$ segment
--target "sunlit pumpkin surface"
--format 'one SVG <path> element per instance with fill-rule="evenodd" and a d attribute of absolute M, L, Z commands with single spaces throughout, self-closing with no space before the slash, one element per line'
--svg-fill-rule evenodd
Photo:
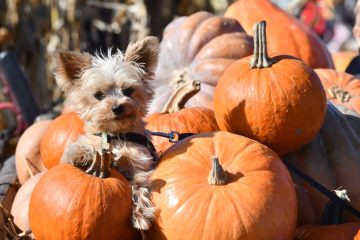
<path fill-rule="evenodd" d="M 180 133 L 196 133 L 217 131 L 218 127 L 215 119 L 214 112 L 210 109 L 198 107 L 191 108 L 184 108 L 177 112 L 171 113 L 155 113 L 146 117 L 145 121 L 147 122 L 146 128 L 149 130 L 161 132 L 168 133 L 172 131 L 176 131 Z M 154 145 L 158 152 L 162 152 L 169 148 L 172 144 L 168 138 L 152 136 L 152 141 Z"/>
<path fill-rule="evenodd" d="M 216 119 L 220 129 L 243 135 L 256 140 L 270 147 L 278 153 L 283 154 L 297 150 L 315 137 L 322 125 L 325 117 L 326 107 L 326 98 L 325 93 L 320 81 L 315 72 L 301 61 L 289 56 L 279 56 L 272 58 L 275 62 L 270 68 L 250 69 L 249 64 L 250 59 L 246 58 L 239 60 L 230 66 L 222 76 L 216 88 L 214 102 L 214 107 Z"/>
<path fill-rule="evenodd" d="M 29 219 L 31 228 L 36 238 L 40 240 L 87 239 L 94 239 L 92 240 L 105 239 L 111 240 L 118 239 L 132 239 L 134 232 L 130 221 L 130 217 L 132 206 L 131 195 L 131 191 L 127 181 L 121 174 L 112 171 L 109 178 L 101 179 L 91 175 L 86 174 L 81 170 L 68 164 L 61 164 L 51 169 L 42 177 L 32 193 L 29 210 Z"/>
<path fill-rule="evenodd" d="M 269 40 L 268 49 L 269 53 L 285 54 L 297 57 L 303 60 L 307 64 L 313 68 L 334 68 L 331 56 L 325 45 L 316 34 L 309 29 L 304 24 L 276 6 L 268 0 L 238 0 L 228 7 L 228 8 L 223 16 L 237 19 L 244 28 L 248 34 L 252 35 L 252 27 L 256 22 L 264 20 L 268 23 L 268 36 Z"/>
<path fill-rule="evenodd" d="M 154 183 L 153 200 L 159 210 L 156 222 L 149 234 L 150 239 L 169 239 L 173 240 L 182 239 L 224 240 L 241 239 L 292 239 L 296 224 L 297 206 L 295 192 L 289 173 L 277 155 L 271 150 L 263 145 L 244 137 L 225 132 L 199 134 L 176 144 L 164 153 L 157 168 L 152 177 Z M 207 180 L 211 167 L 211 156 L 218 156 L 220 164 L 229 174 L 226 185 L 210 185 Z"/>
<path fill-rule="evenodd" d="M 60 161 L 65 149 L 68 145 L 76 140 L 78 136 L 84 133 L 84 125 L 83 121 L 79 118 L 77 114 L 71 112 L 69 113 L 65 113 L 56 118 L 50 125 L 46 131 L 41 141 L 40 150 L 41 157 L 46 168 L 50 168 L 57 165 Z"/>

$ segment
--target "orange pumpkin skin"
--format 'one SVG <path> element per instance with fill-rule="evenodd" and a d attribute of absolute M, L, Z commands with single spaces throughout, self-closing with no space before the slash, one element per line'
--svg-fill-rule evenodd
<path fill-rule="evenodd" d="M 313 68 L 334 68 L 331 56 L 327 49 L 325 44 L 309 29 L 302 23 L 279 8 L 268 0 L 238 0 L 228 7 L 224 15 L 225 17 L 234 18 L 240 22 L 248 34 L 252 35 L 252 27 L 256 22 L 264 20 L 268 23 L 268 36 L 271 41 L 268 45 L 268 49 L 269 53 L 291 55 L 303 60 L 305 63 Z"/>
<path fill-rule="evenodd" d="M 214 102 L 214 107 L 215 115 L 218 125 L 221 130 L 237 133 L 258 141 L 268 146 L 274 150 L 279 154 L 283 154 L 294 151 L 306 144 L 313 139 L 321 127 L 325 118 L 326 108 L 326 98 L 324 90 L 318 77 L 314 71 L 301 61 L 289 56 L 278 56 L 274 58 L 277 61 L 270 68 L 254 69 L 249 70 L 249 57 L 239 60 L 230 66 L 224 73 L 219 81 L 215 91 Z"/>
<path fill-rule="evenodd" d="M 163 38 L 160 45 L 159 63 L 153 83 L 155 87 L 156 93 L 155 97 L 149 107 L 149 113 L 153 113 L 160 112 L 168 99 L 174 90 L 181 86 L 183 82 L 198 80 L 201 82 L 201 91 L 192 98 L 186 103 L 186 107 L 208 107 L 213 98 L 214 89 L 219 78 L 224 71 L 230 64 L 236 60 L 250 55 L 253 51 L 253 40 L 236 20 L 214 15 L 210 13 L 202 11 L 189 16 L 177 18 L 169 24 L 164 31 Z"/>
<path fill-rule="evenodd" d="M 130 222 L 130 216 L 132 207 L 131 194 L 131 190 L 127 181 L 123 176 L 115 171 L 111 171 L 109 178 L 102 179 L 85 173 L 81 170 L 68 164 L 60 164 L 46 172 L 40 180 L 33 191 L 30 202 L 29 211 L 29 219 L 31 228 L 36 239 L 45 239 L 49 240 L 64 239 L 132 239 L 134 232 Z"/>
<path fill-rule="evenodd" d="M 153 201 L 159 209 L 159 214 L 149 234 L 148 238 L 158 240 L 167 239 L 178 240 L 188 236 L 192 239 L 222 240 L 243 239 L 292 239 L 296 225 L 297 205 L 295 192 L 289 172 L 275 153 L 265 146 L 245 137 L 225 132 L 215 132 L 213 133 L 202 133 L 186 139 L 174 145 L 163 154 L 159 164 L 152 175 L 153 185 Z M 229 173 L 227 185 L 209 185 L 207 179 L 211 166 L 211 156 L 218 156 L 221 165 Z"/>
<path fill-rule="evenodd" d="M 360 240 L 360 222 L 350 222 L 342 224 L 334 225 L 326 225 L 322 226 L 314 225 L 306 225 L 301 227 L 297 229 L 295 235 L 294 240 Z"/>
<path fill-rule="evenodd" d="M 350 74 L 343 72 L 336 71 L 332 69 L 315 69 L 315 71 L 318 75 L 326 91 L 326 95 L 327 99 L 337 106 L 341 106 L 360 114 L 360 80 L 354 76 Z M 332 88 L 337 87 L 343 92 L 336 97 Z"/>
<path fill-rule="evenodd" d="M 74 113 L 70 112 L 61 115 L 54 120 L 48 128 L 42 138 L 40 148 L 40 152 L 42 160 L 46 168 L 49 169 L 53 167 L 59 163 L 66 147 L 71 143 L 75 141 L 78 137 L 84 133 L 84 124 L 82 120 Z"/>
<path fill-rule="evenodd" d="M 355 51 L 339 51 L 341 52 L 336 52 L 331 54 L 335 67 L 336 70 L 340 72 L 345 72 L 350 63 L 359 53 Z"/>
<path fill-rule="evenodd" d="M 150 115 L 145 118 L 145 122 L 147 122 L 146 129 L 156 132 L 163 132 L 168 133 L 174 131 L 181 133 L 195 133 L 210 132 L 217 131 L 218 128 L 213 111 L 209 109 L 200 107 L 195 107 L 191 108 L 184 108 L 177 112 L 169 113 L 155 113 Z M 167 138 L 162 137 L 152 136 L 152 142 L 156 148 L 157 152 L 163 152 L 169 148 L 173 143 L 169 142 Z"/>
<path fill-rule="evenodd" d="M 41 159 L 40 154 L 40 143 L 43 136 L 45 132 L 53 120 L 44 120 L 39 122 L 35 123 L 25 130 L 25 131 L 21 136 L 16 147 L 15 155 L 16 163 L 16 171 L 18 179 L 20 184 L 24 184 L 31 176 L 29 170 L 34 174 L 34 175 L 45 170 L 46 169 Z"/>

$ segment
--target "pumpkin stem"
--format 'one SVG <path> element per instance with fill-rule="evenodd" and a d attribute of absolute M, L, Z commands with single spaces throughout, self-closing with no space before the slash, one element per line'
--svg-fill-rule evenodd
<path fill-rule="evenodd" d="M 27 171 L 31 178 L 32 178 L 34 177 L 34 173 L 32 171 L 30 167 L 30 165 L 34 168 L 35 168 L 37 172 L 39 172 L 41 171 L 37 169 L 35 165 L 31 163 L 31 161 L 27 158 L 23 158 L 24 163 Z"/>
<path fill-rule="evenodd" d="M 107 133 L 103 132 L 101 138 L 102 136 L 102 143 L 100 151 L 96 151 L 96 155 L 95 155 L 92 163 L 88 169 L 86 169 L 86 173 L 89 174 L 96 176 L 103 179 L 103 178 L 107 178 L 109 174 L 111 166 L 111 148 Z"/>
<path fill-rule="evenodd" d="M 187 101 L 197 93 L 200 91 L 200 81 L 194 80 L 195 81 L 190 81 L 185 83 L 185 84 L 180 87 L 176 89 L 169 99 L 167 103 L 165 105 L 162 111 L 162 113 L 169 113 L 176 112 L 184 108 L 185 105 Z"/>
<path fill-rule="evenodd" d="M 228 173 L 228 172 L 223 170 L 222 166 L 220 165 L 219 160 L 217 156 L 213 156 L 211 160 L 212 160 L 212 167 L 208 176 L 208 183 L 212 185 L 225 185 L 227 181 Z"/>
<path fill-rule="evenodd" d="M 331 200 L 329 200 L 329 201 L 326 205 L 323 211 L 321 220 L 321 224 L 324 225 L 341 224 L 345 222 L 344 215 L 343 217 L 344 207 L 336 203 Z M 347 190 L 339 188 L 332 191 L 340 198 L 345 201 L 350 202 L 350 200 L 347 194 Z"/>
<path fill-rule="evenodd" d="M 273 64 L 272 59 L 268 56 L 267 49 L 266 28 L 266 21 L 261 21 L 257 23 L 256 23 L 253 28 L 254 34 L 254 54 L 250 60 L 250 69 L 257 68 L 265 68 L 269 67 Z"/>
<path fill-rule="evenodd" d="M 351 98 L 351 96 L 349 92 L 342 89 L 338 86 L 334 85 L 328 89 L 328 91 L 332 98 L 334 98 L 342 102 L 342 103 L 349 102 L 349 101 Z"/>

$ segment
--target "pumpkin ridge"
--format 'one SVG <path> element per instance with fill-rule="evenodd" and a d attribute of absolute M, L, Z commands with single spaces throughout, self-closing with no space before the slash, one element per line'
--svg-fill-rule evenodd
<path fill-rule="evenodd" d="M 240 210 L 237 206 L 237 205 L 234 201 L 232 195 L 231 197 L 229 196 L 233 194 L 229 191 L 224 191 L 224 195 L 225 195 L 227 199 L 226 203 L 227 202 L 233 207 L 235 211 L 234 211 L 238 217 L 238 219 L 241 219 L 240 223 L 241 222 L 242 224 L 237 225 L 240 226 L 243 233 L 244 231 L 246 238 L 243 239 L 248 239 L 248 235 L 245 225 L 244 227 L 244 223 L 242 215 L 240 214 Z M 239 200 L 241 200 L 240 198 Z"/>
<path fill-rule="evenodd" d="M 200 25 L 207 19 L 211 17 L 212 16 L 206 13 L 208 12 L 203 11 L 201 12 L 193 14 L 195 15 L 199 15 L 200 17 L 200 14 L 204 14 L 204 18 L 198 20 L 196 25 L 195 28 L 192 29 L 191 34 L 189 34 L 189 39 L 186 40 L 188 41 L 189 43 L 195 34 Z M 190 58 L 189 57 L 190 53 L 188 48 L 185 54 L 184 61 L 185 65 L 186 64 L 188 63 Z M 193 16 L 189 16 L 193 18 L 195 17 Z"/>
<path fill-rule="evenodd" d="M 186 198 L 185 200 L 181 202 L 181 205 L 177 211 L 175 211 L 175 215 L 179 212 L 181 212 L 183 208 L 196 197 L 198 196 L 196 195 L 202 195 L 202 191 L 195 191 L 192 195 Z M 181 200 L 181 198 L 180 197 L 182 197 L 184 198 L 183 194 L 182 196 L 181 194 L 180 196 L 178 199 Z"/>
<path fill-rule="evenodd" d="M 242 45 L 246 44 L 251 45 L 253 44 L 252 37 L 250 36 L 245 32 L 239 32 L 235 31 L 235 32 L 224 33 L 220 35 L 217 36 L 206 43 L 202 48 L 194 57 L 194 62 L 198 62 L 199 61 L 213 59 L 213 60 L 220 59 L 228 59 L 239 60 L 237 59 L 244 57 L 242 56 L 237 56 L 240 55 L 236 52 L 235 51 L 236 56 L 231 57 L 227 55 L 225 57 L 220 55 L 221 56 L 217 56 L 212 54 L 205 54 L 205 56 L 204 57 L 204 53 L 208 53 L 210 51 L 214 51 L 211 49 L 207 49 L 212 46 L 211 45 L 217 43 L 215 42 L 223 39 L 221 38 L 229 38 L 233 36 L 237 37 L 238 36 L 239 38 L 236 38 L 236 41 L 239 41 L 240 38 L 243 40 L 247 40 L 250 42 L 246 42 Z M 231 51 L 231 55 L 235 54 Z M 251 52 L 248 54 L 250 55 L 253 53 Z M 224 39 L 224 43 L 225 41 L 227 39 Z"/>
<path fill-rule="evenodd" d="M 183 38 L 185 37 L 180 35 L 178 41 L 177 39 L 177 43 L 181 45 L 184 42 L 189 42 L 192 38 L 196 30 L 200 24 L 201 23 L 206 19 L 208 19 L 212 15 L 204 11 L 202 11 L 194 14 L 189 17 L 191 21 L 186 21 L 189 20 L 184 17 L 186 19 L 182 22 L 181 27 L 179 26 L 176 32 L 179 34 L 182 31 L 180 30 L 185 28 L 187 29 L 191 28 L 189 29 L 192 31 L 185 35 L 186 39 Z M 185 62 L 185 66 L 188 62 L 189 49 L 186 49 L 185 56 L 183 59 L 184 60 L 177 63 L 181 63 L 183 65 Z M 194 28 L 192 21 L 193 21 L 196 20 L 196 25 Z"/>
<path fill-rule="evenodd" d="M 243 28 L 237 20 L 230 18 L 226 18 L 219 16 L 213 16 L 215 17 L 210 17 L 201 22 L 197 26 L 196 30 L 194 31 L 189 43 L 190 49 L 195 49 L 196 51 L 188 52 L 187 59 L 193 59 L 201 50 L 208 42 L 208 39 L 213 39 L 225 33 L 241 32 L 245 32 Z M 212 35 L 208 35 L 207 38 L 199 41 L 198 35 L 202 33 L 206 26 L 212 26 L 216 29 L 214 32 L 211 28 L 207 33 Z M 217 29 L 216 28 L 219 23 L 221 24 L 219 28 Z M 228 24 L 222 24 L 224 23 L 220 21 L 223 20 Z"/>
<path fill-rule="evenodd" d="M 210 211 L 212 206 L 213 207 L 214 207 L 212 203 L 213 203 L 215 196 L 216 193 L 212 192 L 210 194 L 210 200 L 207 202 L 208 206 L 206 209 L 207 209 L 207 213 L 204 220 L 204 225 L 202 233 L 202 239 L 206 239 L 207 238 L 203 235 L 206 235 L 207 231 L 206 227 L 209 225 L 211 226 L 212 225 L 207 223 L 212 221 L 211 216 L 211 211 Z"/>

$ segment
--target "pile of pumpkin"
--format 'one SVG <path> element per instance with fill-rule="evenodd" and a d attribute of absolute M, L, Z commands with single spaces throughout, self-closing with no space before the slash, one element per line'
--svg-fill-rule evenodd
<path fill-rule="evenodd" d="M 360 221 L 354 216 L 340 210 L 323 195 L 296 176 L 290 174 L 283 161 L 290 163 L 327 188 L 336 192 L 360 210 L 360 189 L 357 185 L 360 181 L 360 121 L 355 115 L 360 112 L 360 106 L 357 102 L 360 95 L 360 80 L 350 75 L 335 71 L 332 60 L 324 45 L 310 30 L 266 0 L 238 0 L 226 10 L 225 17 L 199 12 L 187 17 L 179 17 L 167 26 L 161 44 L 158 68 L 155 77 L 156 97 L 150 106 L 150 113 L 146 118 L 148 130 L 160 132 L 198 133 L 174 144 L 161 137 L 154 137 L 153 142 L 161 157 L 152 177 L 152 200 L 158 209 L 156 221 L 145 234 L 148 239 L 333 239 L 354 239 L 360 228 Z M 131 202 L 130 189 L 124 177 L 113 170 L 109 178 L 103 179 L 88 175 L 81 170 L 66 164 L 59 164 L 64 149 L 83 132 L 83 123 L 75 113 L 68 112 L 53 120 L 39 122 L 28 128 L 19 141 L 16 153 L 18 179 L 22 184 L 13 204 L 12 212 L 16 224 L 24 231 L 31 229 L 37 239 L 133 239 L 141 236 L 130 225 Z M 344 115 L 333 104 L 354 114 Z"/>

